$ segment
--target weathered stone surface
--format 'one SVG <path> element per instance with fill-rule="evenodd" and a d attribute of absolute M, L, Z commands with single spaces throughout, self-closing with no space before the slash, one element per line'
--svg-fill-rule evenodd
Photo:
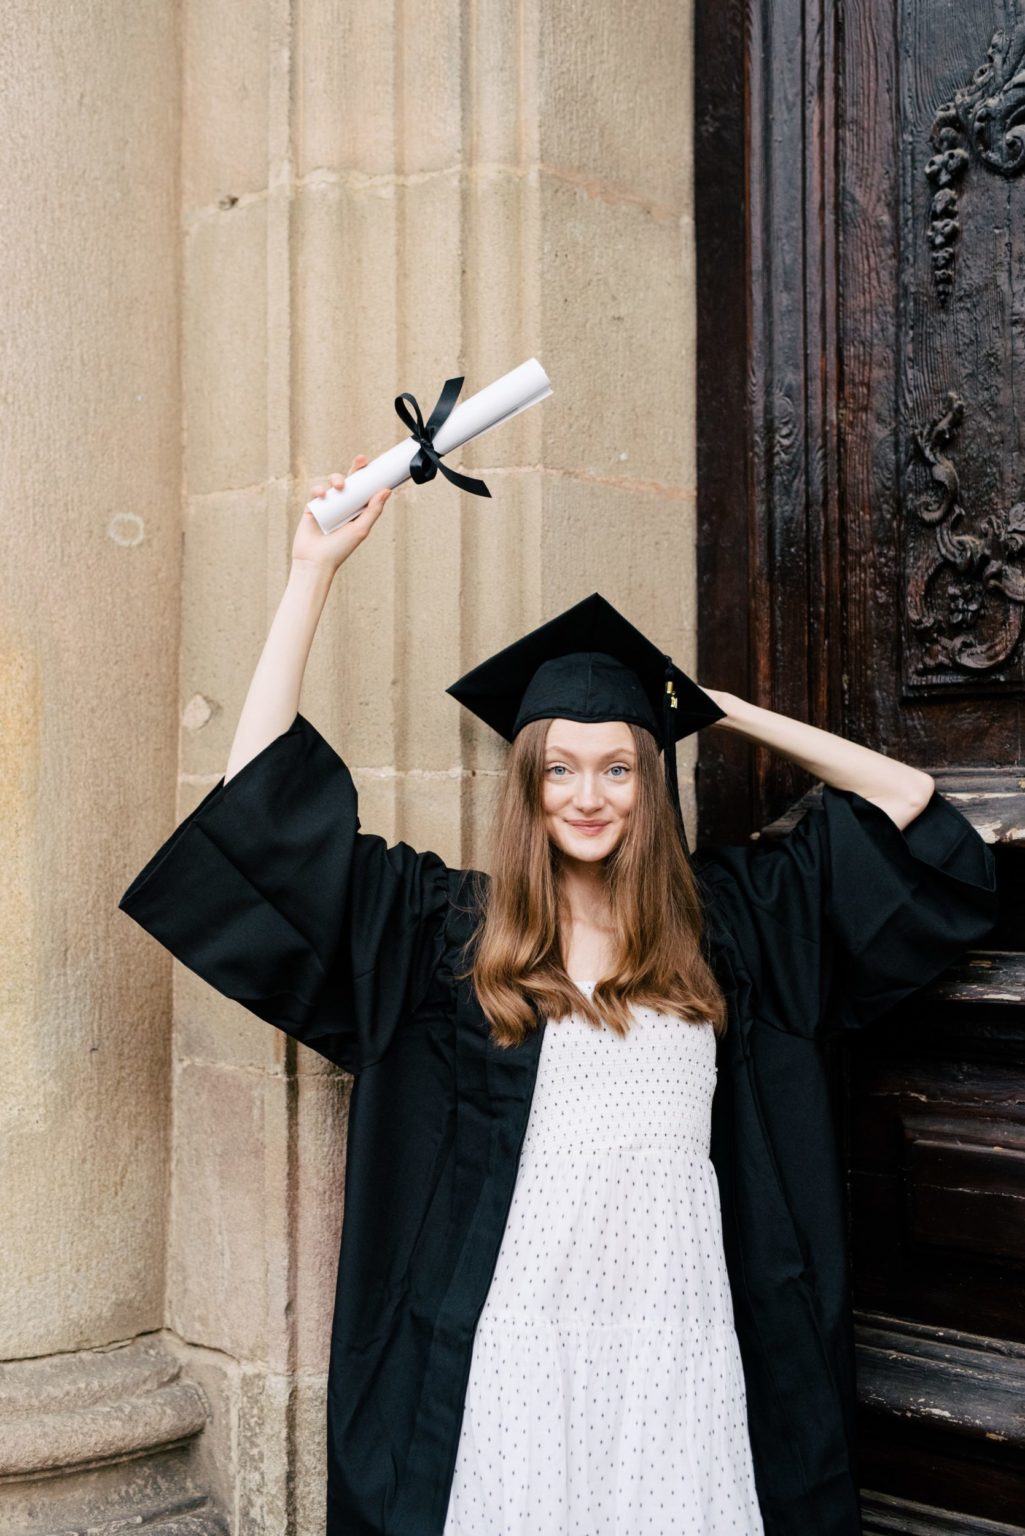
<path fill-rule="evenodd" d="M 115 902 L 136 853 L 174 801 L 166 770 L 174 749 L 175 678 L 166 661 L 177 651 L 178 599 L 175 576 L 180 489 L 179 232 L 175 194 L 180 92 L 175 7 L 161 0 L 138 11 L 111 5 L 39 6 L 22 2 L 4 8 L 1 124 L 4 218 L 0 220 L 4 401 L 0 543 L 4 585 L 0 641 L 0 816 L 4 836 L 0 870 L 0 1041 L 5 1065 L 0 1100 L 0 1359 L 50 1355 L 130 1336 L 161 1323 L 169 973 L 160 956 L 137 943 Z"/>
<path fill-rule="evenodd" d="M 326 1511 L 326 1455 L 327 1445 L 326 1422 L 326 1376 L 300 1376 L 295 1403 L 295 1458 L 294 1471 L 296 1490 L 295 1520 L 297 1536 L 324 1536 Z"/>
<path fill-rule="evenodd" d="M 222 1531 L 212 1504 L 192 1478 L 191 1451 L 209 1419 L 210 1405 L 200 1386 L 186 1374 L 179 1360 L 155 1334 L 114 1348 L 11 1362 L 0 1366 L 0 1534 L 10 1536 L 76 1536 L 79 1531 L 114 1533 L 138 1528 L 180 1532 L 181 1536 Z"/>
<path fill-rule="evenodd" d="M 691 197 L 691 9 L 659 0 L 639 16 L 572 0 L 478 0 L 474 6 L 201 3 L 45 8 L 21 2 L 0 113 L 17 250 L 4 233 L 6 334 L 17 378 L 4 455 L 12 584 L 0 654 L 9 837 L 0 893 L 8 992 L 0 1023 L 9 1065 L 0 1114 L 0 1228 L 20 1234 L 0 1255 L 0 1356 L 56 1356 L 56 1394 L 16 1392 L 0 1366 L 0 1422 L 13 1426 L 0 1452 L 27 1464 L 45 1453 L 62 1473 L 0 1485 L 0 1536 L 142 1529 L 168 1536 L 211 1536 L 219 1509 L 231 1536 L 323 1531 L 324 1379 L 344 1176 L 344 1115 L 352 1082 L 171 962 L 115 908 L 127 880 L 222 773 L 250 679 L 286 578 L 291 538 L 311 481 L 396 442 L 395 392 L 412 388 L 427 409 L 446 375 L 465 373 L 467 394 L 534 354 L 553 376 L 554 399 L 451 457 L 489 481 L 491 502 L 463 496 L 442 480 L 398 491 L 377 530 L 335 582 L 312 654 L 300 706 L 357 773 L 364 828 L 435 850 L 451 863 L 483 867 L 505 747 L 444 694 L 445 686 L 486 654 L 597 588 L 691 668 L 694 651 L 694 272 Z M 161 1326 L 183 1373 L 89 1400 L 68 1353 Z M 689 820 L 693 742 L 679 755 Z M 121 1462 L 134 1436 L 146 1452 Z"/>
<path fill-rule="evenodd" d="M 564 476 L 546 479 L 546 515 L 542 538 L 544 581 L 543 611 L 546 617 L 599 588 L 607 598 L 686 668 L 691 664 L 690 650 L 694 640 L 694 606 L 687 548 L 693 529 L 694 495 L 643 490 L 626 484 L 606 484 L 581 477 Z M 610 566 L 604 552 L 612 546 L 622 557 Z"/>
<path fill-rule="evenodd" d="M 191 1502 L 188 1507 L 162 1512 L 152 1519 L 134 1515 L 97 1523 L 90 1518 L 88 1525 L 62 1526 L 58 1531 L 51 1527 L 39 1528 L 39 1536 L 126 1536 L 139 1530 L 145 1536 L 227 1536 L 228 1529 L 221 1517 L 214 1512 L 208 1500 L 201 1497 Z M 18 1536 L 37 1536 L 23 1525 L 18 1528 Z"/>
<path fill-rule="evenodd" d="M 91 1351 L 8 1363 L 0 1367 L 0 1479 L 42 1473 L 53 1474 L 75 1466 L 119 1459 L 182 1441 L 200 1432 L 207 1418 L 207 1407 L 199 1388 L 183 1378 L 180 1363 L 154 1343 L 138 1340 L 119 1349 Z"/>
<path fill-rule="evenodd" d="M 679 212 L 688 208 L 691 195 L 691 93 L 692 6 L 654 3 L 642 15 L 628 6 L 594 5 L 585 0 L 558 0 L 538 6 L 539 38 L 540 155 L 545 164 L 565 169 L 581 180 L 658 207 Z"/>
<path fill-rule="evenodd" d="M 268 1115 L 268 1100 L 288 1091 L 284 1079 L 244 1069 L 183 1063 L 175 1078 L 176 1136 L 172 1182 L 169 1271 L 169 1324 L 181 1335 L 200 1344 L 219 1348 L 246 1360 L 266 1359 L 269 1347 L 268 1327 L 280 1328 L 280 1318 L 268 1318 L 268 1264 L 280 1211 L 268 1209 L 265 1186 L 268 1160 L 285 1153 L 285 1147 L 267 1140 L 275 1122 Z"/>
<path fill-rule="evenodd" d="M 236 1481 L 239 1532 L 267 1532 L 287 1530 L 294 1496 L 292 1486 L 292 1466 L 294 1451 L 291 1434 L 291 1401 L 296 1389 L 295 1377 L 284 1377 L 255 1364 L 243 1369 L 240 1380 Z"/>
<path fill-rule="evenodd" d="M 344 1208 L 346 1118 L 353 1079 L 327 1064 L 320 1071 L 318 1054 L 303 1048 L 298 1083 L 296 1168 L 294 1188 L 289 1193 L 295 1207 L 295 1327 L 296 1369 L 301 1374 L 326 1379 L 330 1342 L 330 1329 Z M 308 1062 L 315 1070 L 303 1070 Z"/>
<path fill-rule="evenodd" d="M 191 1382 L 170 1382 L 146 1395 L 120 1402 L 97 1402 L 75 1412 L 29 1413 L 5 1426 L 6 1443 L 0 1456 L 0 1476 L 15 1476 L 42 1471 L 56 1473 L 70 1467 L 133 1456 L 156 1445 L 174 1445 L 192 1435 L 198 1435 L 207 1417 L 199 1394 Z"/>
<path fill-rule="evenodd" d="M 186 484 L 190 495 L 244 488 L 263 481 L 267 465 L 267 260 L 268 208 L 266 199 L 200 215 L 186 233 L 184 247 L 184 314 L 183 321 Z"/>
<path fill-rule="evenodd" d="M 519 172 L 538 164 L 543 117 L 539 52 L 542 42 L 538 0 L 522 0 L 514 6 L 503 0 L 477 0 L 467 15 L 472 28 L 466 41 L 474 64 L 469 84 L 473 94 L 468 114 L 472 121 L 474 170 L 495 165 L 514 166 Z M 559 5 L 550 6 L 557 27 Z"/>
<path fill-rule="evenodd" d="M 392 445 L 403 433 L 392 404 L 397 389 L 396 376 L 402 316 L 395 305 L 399 276 L 401 192 L 392 182 L 357 187 L 334 179 L 308 182 L 296 193 L 294 229 L 296 264 L 295 368 L 292 382 L 297 452 L 311 479 L 347 469 L 356 453 L 371 457 Z"/>
<path fill-rule="evenodd" d="M 182 194 L 185 210 L 223 207 L 226 203 L 259 193 L 266 185 L 270 62 L 266 9 L 223 0 L 187 0 L 183 7 L 183 72 Z"/>
<path fill-rule="evenodd" d="M 387 2 L 350 7 L 324 3 L 306 8 L 298 45 L 299 87 L 305 100 L 316 101 L 317 110 L 304 112 L 297 126 L 300 172 L 305 178 L 324 168 L 352 176 L 383 178 L 423 173 L 452 164 L 459 155 L 462 140 L 464 43 L 468 6 L 436 6 L 428 0 L 408 0 L 401 9 Z"/>
<path fill-rule="evenodd" d="M 201 1388 L 208 1407 L 208 1418 L 204 1433 L 190 1444 L 189 1466 L 194 1485 L 209 1496 L 214 1507 L 227 1517 L 229 1529 L 236 1533 L 238 1427 L 241 1369 L 238 1361 L 223 1351 L 202 1349 L 165 1329 L 160 1336 L 162 1346 L 181 1361 L 187 1377 Z"/>
<path fill-rule="evenodd" d="M 224 773 L 248 685 L 266 637 L 265 616 L 268 598 L 267 501 L 265 486 L 190 498 L 184 527 L 182 608 L 181 695 L 187 701 L 199 694 L 208 701 L 209 715 L 200 727 L 182 730 L 181 771 L 186 775 L 210 775 L 212 783 Z"/>
<path fill-rule="evenodd" d="M 399 836 L 414 848 L 432 850 L 451 868 L 462 865 L 461 844 L 463 773 L 458 767 L 449 772 L 437 775 L 431 772 L 409 772 L 401 776 L 396 782 L 397 828 Z"/>
<path fill-rule="evenodd" d="M 241 1005 L 221 995 L 184 966 L 175 964 L 174 969 L 175 1053 L 177 1060 L 190 1063 L 254 1069 L 274 1073 L 285 1070 L 287 1038 Z"/>
<path fill-rule="evenodd" d="M 682 255 L 680 216 L 660 218 L 631 202 L 596 195 L 588 188 L 553 177 L 542 178 L 542 221 L 551 234 L 544 242 L 541 284 L 545 354 L 562 383 L 558 406 L 543 417 L 545 467 L 628 481 L 649 482 L 668 489 L 695 484 L 690 419 L 694 401 L 687 391 L 689 372 L 684 350 L 684 317 L 693 299 Z M 624 550 L 606 551 L 610 567 L 622 564 Z"/>
<path fill-rule="evenodd" d="M 322 733 L 349 766 L 385 767 L 394 763 L 394 726 L 397 684 L 396 628 L 398 623 L 393 573 L 396 546 L 405 505 L 403 489 L 388 504 L 373 535 L 337 574 L 326 605 L 306 676 L 301 711 Z"/>

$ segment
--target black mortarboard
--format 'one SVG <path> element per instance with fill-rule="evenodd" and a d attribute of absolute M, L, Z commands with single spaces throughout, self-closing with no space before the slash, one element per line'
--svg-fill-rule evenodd
<path fill-rule="evenodd" d="M 446 691 L 510 742 L 526 723 L 546 717 L 593 722 L 620 720 L 647 728 L 663 748 L 667 783 L 685 844 L 676 770 L 675 743 L 723 717 L 725 712 L 664 654 L 597 592 L 487 659 L 458 680 Z"/>

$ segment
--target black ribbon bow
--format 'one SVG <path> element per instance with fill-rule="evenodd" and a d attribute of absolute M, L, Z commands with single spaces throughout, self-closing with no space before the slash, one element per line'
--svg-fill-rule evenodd
<path fill-rule="evenodd" d="M 473 494 L 490 498 L 490 492 L 483 481 L 454 471 L 443 462 L 433 442 L 436 433 L 448 418 L 464 381 L 463 376 L 447 379 L 425 426 L 418 402 L 413 394 L 404 392 L 395 398 L 395 410 L 419 446 L 410 464 L 410 476 L 416 484 L 423 484 L 433 479 L 439 470 L 454 485 Z M 415 420 L 405 405 L 407 400 L 415 413 Z"/>

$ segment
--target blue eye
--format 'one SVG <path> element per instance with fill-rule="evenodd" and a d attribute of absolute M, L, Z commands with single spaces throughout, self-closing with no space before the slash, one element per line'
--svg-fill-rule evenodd
<path fill-rule="evenodd" d="M 567 770 L 564 765 L 560 765 L 551 765 L 547 771 L 552 774 L 557 775 L 565 774 Z"/>
<path fill-rule="evenodd" d="M 609 772 L 614 775 L 623 776 L 627 774 L 630 770 L 624 765 L 614 765 L 610 768 Z"/>

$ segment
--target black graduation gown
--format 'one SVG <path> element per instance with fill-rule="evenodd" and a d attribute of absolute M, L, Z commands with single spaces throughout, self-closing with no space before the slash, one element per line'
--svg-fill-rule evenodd
<path fill-rule="evenodd" d="M 359 831 L 356 792 L 346 766 L 315 728 L 302 714 L 229 781 L 217 784 L 138 873 L 118 905 L 207 983 L 354 1075 L 349 1111 L 344 1213 L 328 1377 L 328 1536 L 442 1536 L 476 1324 L 491 1281 L 511 1201 L 545 1025 L 514 1050 L 495 1047 L 469 981 L 460 978 L 462 949 L 474 926 L 474 882 L 436 857 Z M 854 1379 L 840 1178 L 823 1065 L 824 1032 L 866 1023 L 935 976 L 992 927 L 996 904 L 993 854 L 959 811 L 938 793 L 904 831 L 859 794 L 826 788 L 819 803 L 779 842 L 699 848 L 694 857 L 708 912 L 713 962 L 729 1003 L 729 1028 L 719 1042 L 711 1149 L 720 1187 L 725 1250 L 745 1375 L 756 1480 L 767 1536 L 858 1536 L 860 1525 L 854 1466 Z"/>

